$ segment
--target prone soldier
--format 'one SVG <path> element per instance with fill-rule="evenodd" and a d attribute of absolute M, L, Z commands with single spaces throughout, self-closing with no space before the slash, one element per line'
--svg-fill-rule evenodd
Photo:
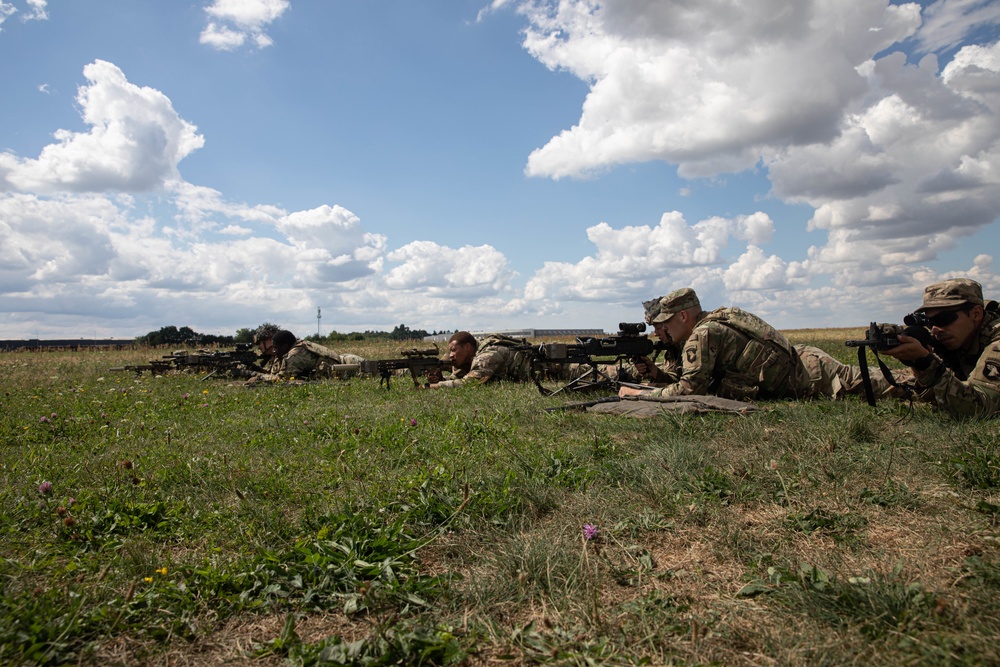
<path fill-rule="evenodd" d="M 965 278 L 937 282 L 925 288 L 922 305 L 914 312 L 930 330 L 935 342 L 930 347 L 915 337 L 902 334 L 898 336 L 899 344 L 881 352 L 899 360 L 911 368 L 920 398 L 932 403 L 952 416 L 985 418 L 1000 415 L 1000 308 L 997 301 L 984 301 L 981 283 Z"/>
<path fill-rule="evenodd" d="M 271 341 L 274 349 L 274 358 L 264 373 L 254 373 L 247 382 L 252 383 L 295 379 L 297 380 L 342 377 L 357 373 L 363 358 L 352 354 L 338 354 L 329 348 L 307 340 L 297 340 L 293 333 L 287 330 L 280 330 L 273 334 Z"/>
<path fill-rule="evenodd" d="M 736 400 L 779 398 L 838 398 L 846 394 L 858 394 L 864 389 L 860 369 L 842 363 L 818 348 L 800 345 L 794 346 L 779 332 L 758 316 L 735 307 L 704 311 L 693 288 L 681 288 L 661 299 L 658 313 L 652 315 L 652 322 L 681 349 L 680 372 L 676 381 L 650 391 L 623 386 L 618 395 L 676 396 L 709 394 Z M 872 378 L 880 393 L 895 395 L 899 391 L 882 378 Z"/>
<path fill-rule="evenodd" d="M 444 380 L 440 373 L 429 374 L 430 383 L 428 387 L 434 389 L 455 387 L 474 382 L 483 383 L 494 381 L 524 382 L 532 380 L 532 353 L 526 340 L 514 338 L 500 334 L 493 334 L 484 338 L 481 344 L 470 332 L 460 331 L 452 335 L 448 342 L 448 356 L 454 370 L 450 379 Z"/>

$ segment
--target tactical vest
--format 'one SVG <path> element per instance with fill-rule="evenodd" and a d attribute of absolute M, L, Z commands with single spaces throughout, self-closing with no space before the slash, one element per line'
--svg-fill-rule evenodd
<path fill-rule="evenodd" d="M 336 370 L 332 367 L 343 363 L 341 356 L 337 354 L 331 349 L 312 341 L 302 340 L 296 345 L 303 347 L 310 352 L 320 358 L 316 366 L 308 377 L 315 379 L 322 379 L 345 376 L 345 372 Z"/>
<path fill-rule="evenodd" d="M 749 341 L 736 360 L 733 368 L 723 370 L 713 380 L 712 393 L 722 397 L 740 400 L 750 398 L 807 397 L 810 392 L 810 384 L 807 372 L 794 348 L 782 334 L 756 315 L 735 307 L 718 309 L 706 314 L 697 325 L 712 322 L 737 332 Z"/>
<path fill-rule="evenodd" d="M 333 350 L 317 343 L 307 340 L 303 340 L 298 343 L 299 344 L 310 352 L 322 358 L 338 365 L 341 361 L 340 355 L 336 354 Z"/>

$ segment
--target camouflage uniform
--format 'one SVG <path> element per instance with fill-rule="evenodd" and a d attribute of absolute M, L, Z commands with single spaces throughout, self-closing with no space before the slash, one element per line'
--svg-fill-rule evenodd
<path fill-rule="evenodd" d="M 273 339 L 274 335 L 281 329 L 277 325 L 269 324 L 259 326 L 255 331 L 253 338 L 253 344 L 258 345 L 262 342 L 269 339 Z M 267 355 L 262 355 L 262 361 L 258 365 L 262 368 L 265 373 L 272 373 L 277 361 L 277 357 L 274 353 Z"/>
<path fill-rule="evenodd" d="M 848 394 L 861 394 L 864 390 L 863 378 L 859 366 L 844 364 L 819 348 L 796 344 L 795 350 L 804 365 L 812 387 L 812 396 L 836 399 Z M 904 398 L 906 394 L 905 390 L 895 387 L 886 381 L 883 375 L 877 370 L 869 374 L 875 398 L 884 397 Z M 912 382 L 912 374 L 907 370 L 892 370 L 894 380 L 898 385 Z"/>
<path fill-rule="evenodd" d="M 981 285 L 969 279 L 954 279 L 931 285 L 925 289 L 922 306 L 917 311 L 966 305 L 981 306 L 985 309 L 984 318 L 977 334 L 960 350 L 940 350 L 912 368 L 920 397 L 956 417 L 992 417 L 1000 414 L 1000 310 L 996 301 L 984 302 Z"/>
<path fill-rule="evenodd" d="M 492 334 L 480 341 L 469 371 L 457 370 L 452 374 L 450 379 L 436 383 L 439 388 L 455 387 L 471 383 L 484 383 L 496 381 L 517 382 L 535 381 L 532 375 L 532 355 L 528 341 L 498 334 Z M 567 381 L 577 378 L 589 370 L 589 366 L 581 364 L 566 364 L 553 363 L 546 364 L 539 379 Z M 608 374 L 617 373 L 617 367 L 612 365 L 600 365 L 599 370 Z"/>
<path fill-rule="evenodd" d="M 450 379 L 439 382 L 438 386 L 443 388 L 454 387 L 473 382 L 484 383 L 494 381 L 502 381 L 519 382 L 532 381 L 531 368 L 532 357 L 526 340 L 495 334 L 487 337 L 480 342 L 469 371 L 459 370 L 454 371 Z"/>
<path fill-rule="evenodd" d="M 268 381 L 293 379 L 319 379 L 335 377 L 341 378 L 356 374 L 358 371 L 346 371 L 332 368 L 334 365 L 349 364 L 360 364 L 364 359 L 357 355 L 347 354 L 339 355 L 329 348 L 307 340 L 299 340 L 283 357 L 275 358 L 265 374 L 259 376 L 263 380 Z"/>
<path fill-rule="evenodd" d="M 839 397 L 847 393 L 860 393 L 863 389 L 859 368 L 841 363 L 820 349 L 808 346 L 794 346 L 779 332 L 759 317 L 734 307 L 699 313 L 692 332 L 684 343 L 681 353 L 682 366 L 679 379 L 674 383 L 653 391 L 651 396 L 676 396 L 709 394 L 734 400 L 788 398 Z M 661 300 L 660 313 L 652 318 L 654 322 L 665 321 L 682 310 L 701 307 L 696 295 L 689 287 L 676 291 Z M 872 381 L 877 393 L 889 393 L 892 388 L 883 378 L 873 376 Z"/>
<path fill-rule="evenodd" d="M 806 369 L 795 350 L 785 337 L 757 316 L 737 308 L 722 308 L 698 315 L 694 329 L 682 348 L 682 370 L 678 381 L 652 392 L 651 396 L 675 396 L 709 394 L 736 400 L 759 398 L 803 397 L 811 395 L 811 387 Z"/>

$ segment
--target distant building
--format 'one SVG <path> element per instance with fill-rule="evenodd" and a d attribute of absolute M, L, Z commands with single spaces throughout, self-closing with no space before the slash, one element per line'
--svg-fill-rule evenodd
<path fill-rule="evenodd" d="M 470 331 L 475 337 L 480 338 L 492 334 L 502 334 L 514 337 L 532 339 L 547 337 L 601 336 L 607 335 L 602 329 L 510 329 L 508 330 Z M 447 341 L 454 332 L 436 334 L 424 337 L 424 341 Z"/>
<path fill-rule="evenodd" d="M 23 349 L 65 349 L 76 350 L 84 348 L 120 349 L 135 347 L 134 339 L 81 339 L 32 339 L 10 340 L 0 340 L 0 351 L 9 351 Z"/>

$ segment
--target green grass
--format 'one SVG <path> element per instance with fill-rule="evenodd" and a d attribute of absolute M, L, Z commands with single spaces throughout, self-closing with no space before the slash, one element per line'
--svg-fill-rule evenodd
<path fill-rule="evenodd" d="M 542 398 L 531 385 L 465 387 L 445 392 L 417 391 L 402 377 L 387 391 L 372 379 L 249 388 L 192 374 L 152 378 L 107 370 L 153 357 L 149 352 L 41 352 L 0 354 L 0 448 L 0 664 L 214 664 L 225 661 L 265 665 L 514 664 L 573 665 L 844 664 L 1000 664 L 1000 437 L 996 422 L 958 422 L 924 407 L 886 401 L 871 409 L 861 401 L 769 403 L 753 415 L 668 416 L 645 420 L 542 410 L 568 399 Z M 795 342 L 815 342 L 847 362 L 854 352 L 836 347 L 845 332 L 794 332 Z M 372 358 L 397 356 L 385 344 L 355 351 Z M 584 539 L 584 523 L 598 527 L 596 539 Z"/>

